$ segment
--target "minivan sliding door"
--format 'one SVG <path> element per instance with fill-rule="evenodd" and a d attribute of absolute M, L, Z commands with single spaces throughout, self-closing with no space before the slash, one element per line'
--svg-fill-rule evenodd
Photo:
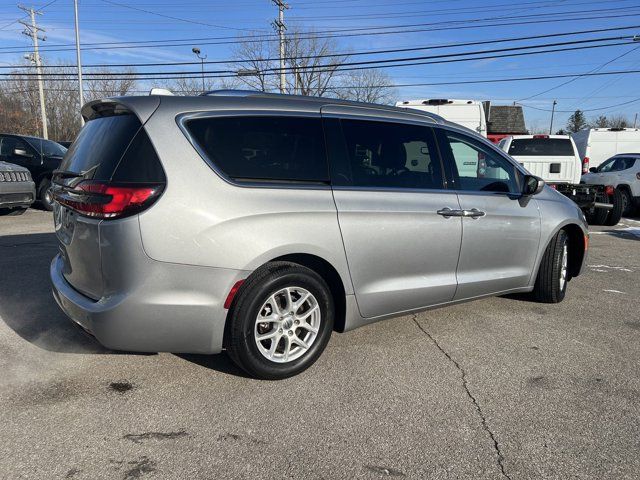
<path fill-rule="evenodd" d="M 358 306 L 363 317 L 368 318 L 417 309 L 451 301 L 456 291 L 456 268 L 461 241 L 461 218 L 442 215 L 443 211 L 460 209 L 455 192 L 444 190 L 441 164 L 432 130 L 427 124 L 403 123 L 396 120 L 326 111 L 324 107 L 323 117 L 329 157 L 332 183 L 340 227 Z"/>

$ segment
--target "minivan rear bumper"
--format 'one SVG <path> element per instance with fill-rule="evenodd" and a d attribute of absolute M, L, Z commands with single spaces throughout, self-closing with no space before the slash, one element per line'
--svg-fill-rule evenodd
<path fill-rule="evenodd" d="M 66 315 L 94 336 L 102 345 L 115 350 L 146 352 L 204 353 L 209 354 L 221 352 L 227 311 L 223 307 L 226 296 L 234 283 L 248 274 L 242 271 L 171 264 L 154 261 L 154 272 L 150 271 L 141 287 L 129 293 L 104 297 L 96 301 L 75 290 L 63 276 L 63 260 L 59 254 L 52 261 L 50 269 L 54 298 Z"/>

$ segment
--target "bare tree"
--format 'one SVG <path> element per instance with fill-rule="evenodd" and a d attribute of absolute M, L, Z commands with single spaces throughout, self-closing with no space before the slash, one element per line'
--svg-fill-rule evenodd
<path fill-rule="evenodd" d="M 55 140 L 73 140 L 80 128 L 80 104 L 77 93 L 76 69 L 72 65 L 60 63 L 46 69 L 47 74 L 44 79 L 45 105 L 50 139 Z M 36 78 L 31 74 L 31 69 L 13 71 L 9 82 L 2 82 L 0 89 L 0 121 L 3 125 L 2 130 L 38 136 L 42 135 L 42 128 L 39 110 L 39 99 Z M 123 79 L 121 75 L 107 75 L 113 71 L 106 69 L 95 72 L 106 75 L 102 78 L 85 80 L 85 101 L 113 96 L 125 95 L 135 89 L 136 81 L 132 70 L 126 71 Z"/>
<path fill-rule="evenodd" d="M 394 104 L 397 98 L 397 91 L 391 78 L 388 74 L 376 69 L 368 69 L 364 70 L 357 70 L 348 72 L 339 78 L 340 82 L 339 86 L 334 90 L 339 98 L 370 103 L 390 104 Z"/>
<path fill-rule="evenodd" d="M 618 114 L 610 116 L 609 121 L 608 127 L 613 128 L 626 128 L 630 126 L 630 123 L 628 119 L 624 115 L 620 114 Z"/>
<path fill-rule="evenodd" d="M 124 96 L 136 88 L 136 81 L 135 70 L 128 68 L 121 74 L 115 75 L 111 75 L 115 73 L 107 68 L 100 68 L 91 72 L 98 75 L 87 78 L 84 83 L 86 92 L 85 97 L 85 101 L 108 97 L 119 96 Z M 104 75 L 101 78 L 99 75 Z"/>
<path fill-rule="evenodd" d="M 289 81 L 285 92 L 303 95 L 324 96 L 330 92 L 330 88 L 335 82 L 337 69 L 346 60 L 347 56 L 338 54 L 335 40 L 331 38 L 319 38 L 310 31 L 293 30 L 288 33 L 285 48 L 285 56 L 287 60 L 287 72 Z M 276 43 L 268 40 L 263 40 L 254 36 L 240 43 L 233 53 L 234 58 L 241 61 L 229 65 L 238 73 L 238 80 L 247 87 L 261 91 L 278 91 L 279 56 Z"/>
<path fill-rule="evenodd" d="M 285 51 L 289 66 L 293 74 L 293 85 L 288 85 L 288 92 L 302 95 L 322 97 L 326 95 L 336 80 L 336 74 L 340 65 L 344 63 L 348 57 L 344 55 L 337 54 L 337 46 L 334 38 L 318 38 L 313 32 L 297 30 L 288 35 Z"/>
<path fill-rule="evenodd" d="M 190 77 L 182 77 L 175 79 L 167 80 L 161 84 L 165 88 L 178 95 L 200 95 L 202 93 L 202 81 L 200 78 Z M 205 78 L 205 91 L 208 91 L 220 89 L 231 89 L 238 88 L 240 82 L 234 78 L 215 79 L 209 78 Z"/>
<path fill-rule="evenodd" d="M 274 43 L 267 40 L 260 39 L 256 39 L 256 36 L 250 36 L 235 47 L 233 51 L 233 55 L 234 59 L 241 61 L 230 64 L 230 68 L 238 72 L 238 79 L 240 83 L 252 89 L 265 92 L 276 89 L 276 77 L 267 73 L 278 66 L 278 64 L 274 59 L 277 55 Z"/>
<path fill-rule="evenodd" d="M 591 123 L 592 128 L 605 128 L 609 126 L 609 119 L 604 115 L 600 115 L 594 119 Z"/>

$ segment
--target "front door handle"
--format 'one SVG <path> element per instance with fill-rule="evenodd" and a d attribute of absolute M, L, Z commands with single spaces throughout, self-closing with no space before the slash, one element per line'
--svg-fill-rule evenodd
<path fill-rule="evenodd" d="M 479 210 L 475 208 L 473 208 L 469 210 L 462 210 L 462 216 L 472 218 L 478 218 L 486 215 L 485 212 Z"/>

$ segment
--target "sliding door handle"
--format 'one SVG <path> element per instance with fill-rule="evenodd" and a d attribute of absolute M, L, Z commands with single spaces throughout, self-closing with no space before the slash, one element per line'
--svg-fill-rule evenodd
<path fill-rule="evenodd" d="M 486 215 L 485 212 L 479 210 L 475 208 L 473 208 L 469 210 L 462 210 L 462 216 L 472 218 L 478 218 Z"/>
<path fill-rule="evenodd" d="M 444 207 L 436 212 L 437 214 L 442 216 L 446 218 L 453 217 L 451 216 L 459 217 L 463 216 L 463 211 L 461 210 L 453 210 L 448 207 Z"/>

